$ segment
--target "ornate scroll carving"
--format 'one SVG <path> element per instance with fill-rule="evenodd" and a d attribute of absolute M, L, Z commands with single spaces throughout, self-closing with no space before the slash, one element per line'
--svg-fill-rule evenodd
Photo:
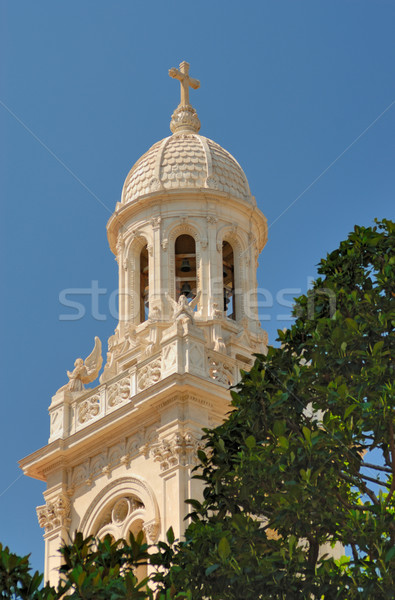
<path fill-rule="evenodd" d="M 87 399 L 82 402 L 78 409 L 78 423 L 82 424 L 89 421 L 99 414 L 100 410 L 100 398 L 99 394 L 95 394 L 95 395 Z"/>
<path fill-rule="evenodd" d="M 50 500 L 44 505 L 37 507 L 37 514 L 40 527 L 45 528 L 45 532 L 47 533 L 58 527 L 68 527 L 70 523 L 70 515 L 71 511 L 70 502 L 68 498 L 65 494 L 61 493 L 57 498 Z"/>
<path fill-rule="evenodd" d="M 109 407 L 113 407 L 117 405 L 125 402 L 129 399 L 130 389 L 130 381 L 128 377 L 124 377 L 124 378 L 109 386 L 107 392 L 107 401 Z"/>
<path fill-rule="evenodd" d="M 143 367 L 138 373 L 137 381 L 138 389 L 143 390 L 152 385 L 160 380 L 161 376 L 161 359 L 157 358 Z"/>

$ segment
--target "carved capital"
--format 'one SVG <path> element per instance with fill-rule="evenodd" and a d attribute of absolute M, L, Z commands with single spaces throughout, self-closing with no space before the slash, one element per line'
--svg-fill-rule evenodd
<path fill-rule="evenodd" d="M 162 218 L 159 216 L 155 217 L 154 216 L 151 220 L 151 226 L 155 229 L 159 228 L 161 223 Z"/>
<path fill-rule="evenodd" d="M 157 520 L 153 520 L 145 523 L 144 522 L 143 529 L 144 531 L 148 541 L 151 543 L 155 543 L 157 540 L 160 528 L 159 523 Z"/>
<path fill-rule="evenodd" d="M 46 504 L 36 508 L 37 514 L 40 527 L 45 528 L 45 534 L 57 528 L 63 527 L 67 528 L 70 524 L 70 520 L 71 508 L 70 501 L 67 495 L 62 493 L 52 500 L 48 500 Z"/>

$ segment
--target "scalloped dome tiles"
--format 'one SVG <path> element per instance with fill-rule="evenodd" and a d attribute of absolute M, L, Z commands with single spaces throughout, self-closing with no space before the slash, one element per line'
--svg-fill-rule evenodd
<path fill-rule="evenodd" d="M 144 195 L 162 190 L 185 189 L 209 189 L 227 193 L 236 198 L 253 202 L 247 179 L 241 167 L 232 155 L 215 142 L 195 133 L 183 132 L 177 133 L 154 144 L 136 163 L 127 176 L 122 193 L 122 203 L 126 204 Z"/>

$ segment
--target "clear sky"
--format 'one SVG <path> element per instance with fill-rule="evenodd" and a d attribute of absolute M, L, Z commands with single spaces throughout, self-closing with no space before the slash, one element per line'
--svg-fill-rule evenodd
<path fill-rule="evenodd" d="M 304 292 L 320 258 L 333 249 L 356 224 L 371 225 L 374 218 L 394 218 L 395 30 L 395 5 L 393 1 L 340 0 L 217 0 L 193 2 L 174 0 L 60 1 L 0 0 L 0 91 L 1 257 L 1 416 L 0 540 L 19 553 L 31 552 L 34 567 L 42 570 L 44 546 L 34 507 L 43 503 L 44 484 L 21 476 L 16 461 L 47 443 L 49 432 L 48 406 L 55 391 L 67 381 L 66 370 L 71 368 L 76 357 L 90 354 L 95 334 L 102 339 L 104 348 L 117 323 L 109 314 L 110 295 L 117 287 L 117 266 L 107 244 L 105 225 L 120 197 L 123 182 L 132 165 L 154 142 L 168 135 L 170 115 L 179 102 L 179 85 L 168 77 L 167 70 L 185 60 L 191 63 L 191 76 L 201 80 L 201 89 L 190 94 L 202 124 L 201 133 L 221 144 L 237 158 L 247 174 L 252 192 L 269 222 L 269 241 L 260 258 L 259 281 L 267 306 L 260 310 L 272 343 L 277 329 L 285 326 L 290 298 Z M 86 316 L 76 321 L 60 320 L 60 315 L 74 312 L 60 305 L 58 296 L 64 288 L 91 288 L 94 282 L 108 291 L 99 298 L 100 319 L 92 317 L 88 294 L 79 298 L 86 308 Z"/>

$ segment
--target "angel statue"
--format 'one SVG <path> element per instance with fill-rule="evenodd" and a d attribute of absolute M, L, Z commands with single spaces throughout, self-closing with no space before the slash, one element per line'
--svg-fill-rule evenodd
<path fill-rule="evenodd" d="M 183 294 L 181 294 L 177 302 L 167 294 L 167 299 L 173 309 L 173 317 L 176 322 L 180 321 L 192 324 L 194 323 L 194 309 L 198 302 L 200 295 L 200 290 L 197 295 L 189 303 L 187 296 Z"/>
<path fill-rule="evenodd" d="M 84 390 L 84 384 L 90 383 L 96 379 L 101 368 L 103 360 L 102 357 L 102 348 L 100 339 L 96 335 L 95 340 L 95 345 L 93 350 L 89 356 L 84 360 L 81 358 L 77 358 L 74 364 L 74 368 L 72 372 L 66 371 L 69 378 L 69 382 L 57 391 L 68 390 L 72 392 L 78 392 Z"/>

